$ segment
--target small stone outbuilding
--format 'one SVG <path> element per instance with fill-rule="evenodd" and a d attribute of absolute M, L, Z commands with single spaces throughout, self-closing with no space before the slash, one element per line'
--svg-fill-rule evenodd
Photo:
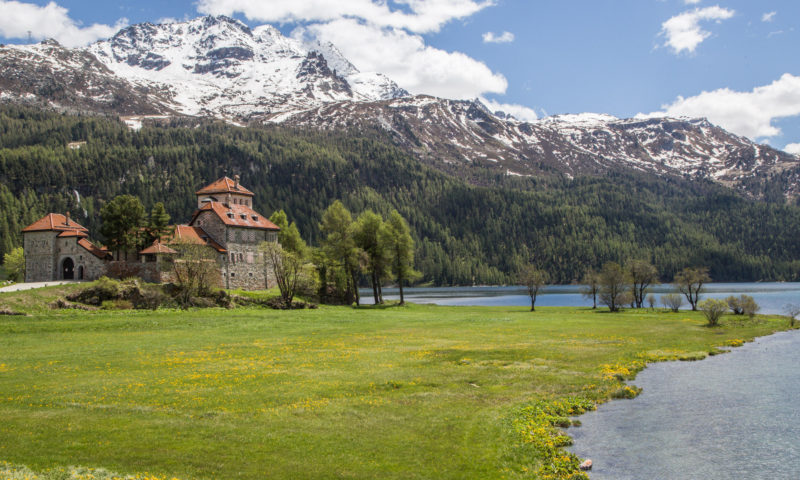
<path fill-rule="evenodd" d="M 70 218 L 69 214 L 65 215 L 50 213 L 22 230 L 26 267 L 25 282 L 40 282 L 56 280 L 95 280 L 106 273 L 106 263 L 112 256 L 107 249 L 99 247 L 88 240 L 89 234 L 88 230 Z"/>

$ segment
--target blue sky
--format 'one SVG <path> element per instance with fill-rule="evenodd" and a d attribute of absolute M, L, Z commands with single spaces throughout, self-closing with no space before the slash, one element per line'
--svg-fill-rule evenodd
<path fill-rule="evenodd" d="M 65 44 L 78 46 L 110 35 L 120 26 L 147 21 L 179 20 L 209 13 L 230 15 L 252 26 L 271 22 L 288 35 L 332 41 L 359 69 L 382 71 L 414 93 L 427 93 L 450 98 L 481 98 L 490 105 L 528 119 L 562 113 L 599 112 L 624 117 L 646 114 L 703 116 L 741 135 L 800 154 L 800 24 L 800 3 L 796 0 L 396 0 L 307 0 L 87 1 L 25 2 L 0 0 L 0 42 L 27 43 L 27 30 L 35 40 L 52 35 Z"/>

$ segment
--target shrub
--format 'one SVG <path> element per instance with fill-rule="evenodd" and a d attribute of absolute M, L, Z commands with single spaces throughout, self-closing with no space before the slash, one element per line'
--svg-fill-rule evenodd
<path fill-rule="evenodd" d="M 655 308 L 656 303 L 657 303 L 655 295 L 651 294 L 650 293 L 647 297 L 647 302 L 651 310 Z"/>
<path fill-rule="evenodd" d="M 667 308 L 674 312 L 678 312 L 680 308 L 683 304 L 683 298 L 680 294 L 674 293 L 663 295 L 659 298 L 661 298 L 661 303 Z"/>
<path fill-rule="evenodd" d="M 755 315 L 760 309 L 760 306 L 756 302 L 752 296 L 746 295 L 740 295 L 740 305 L 742 310 L 742 314 L 748 315 L 752 319 Z"/>
<path fill-rule="evenodd" d="M 748 295 L 743 294 L 738 297 L 730 296 L 726 298 L 726 302 L 731 311 L 736 315 L 747 315 L 751 318 L 757 313 L 760 307 L 755 301 L 753 297 Z"/>
<path fill-rule="evenodd" d="M 706 299 L 699 303 L 698 306 L 706 318 L 709 326 L 718 326 L 719 320 L 728 308 L 726 301 L 715 299 Z"/>
<path fill-rule="evenodd" d="M 740 315 L 743 313 L 741 304 L 740 299 L 734 296 L 730 296 L 726 298 L 726 302 L 732 313 L 736 315 Z"/>

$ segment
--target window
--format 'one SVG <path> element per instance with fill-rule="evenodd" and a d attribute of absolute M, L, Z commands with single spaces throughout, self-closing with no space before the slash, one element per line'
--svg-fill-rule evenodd
<path fill-rule="evenodd" d="M 232 228 L 228 233 L 229 240 L 230 242 L 234 242 L 235 240 L 235 232 Z"/>
<path fill-rule="evenodd" d="M 253 256 L 253 252 L 248 252 L 247 255 L 247 262 L 248 264 L 252 264 L 254 260 Z"/>
<path fill-rule="evenodd" d="M 234 218 L 234 214 L 232 212 L 228 212 L 227 214 L 228 218 L 232 219 Z"/>
<path fill-rule="evenodd" d="M 230 277 L 232 278 L 235 277 L 235 273 L 230 273 Z"/>
<path fill-rule="evenodd" d="M 247 220 L 247 215 L 245 214 L 240 214 L 241 219 L 243 220 Z"/>
<path fill-rule="evenodd" d="M 254 222 L 258 222 L 258 216 L 254 215 L 252 215 L 252 219 Z"/>

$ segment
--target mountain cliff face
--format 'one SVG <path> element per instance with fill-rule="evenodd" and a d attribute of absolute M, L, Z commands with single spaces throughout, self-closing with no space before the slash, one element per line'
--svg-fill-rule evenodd
<path fill-rule="evenodd" d="M 331 44 L 309 43 L 286 37 L 269 24 L 252 29 L 240 22 L 221 15 L 162 25 L 146 23 L 127 27 L 113 37 L 82 49 L 67 49 L 51 41 L 25 46 L 0 47 L 0 101 L 38 103 L 70 110 L 93 111 L 125 116 L 185 115 L 221 118 L 234 122 L 270 122 L 317 129 L 381 128 L 391 132 L 397 142 L 423 161 L 452 172 L 462 172 L 473 166 L 513 175 L 600 175 L 617 168 L 634 169 L 656 175 L 676 175 L 709 179 L 729 186 L 751 196 L 784 195 L 791 198 L 800 195 L 800 158 L 732 134 L 701 119 L 650 118 L 621 120 L 605 115 L 588 114 L 553 116 L 529 124 L 491 113 L 478 101 L 455 101 L 408 93 L 379 72 L 361 72 Z"/>

